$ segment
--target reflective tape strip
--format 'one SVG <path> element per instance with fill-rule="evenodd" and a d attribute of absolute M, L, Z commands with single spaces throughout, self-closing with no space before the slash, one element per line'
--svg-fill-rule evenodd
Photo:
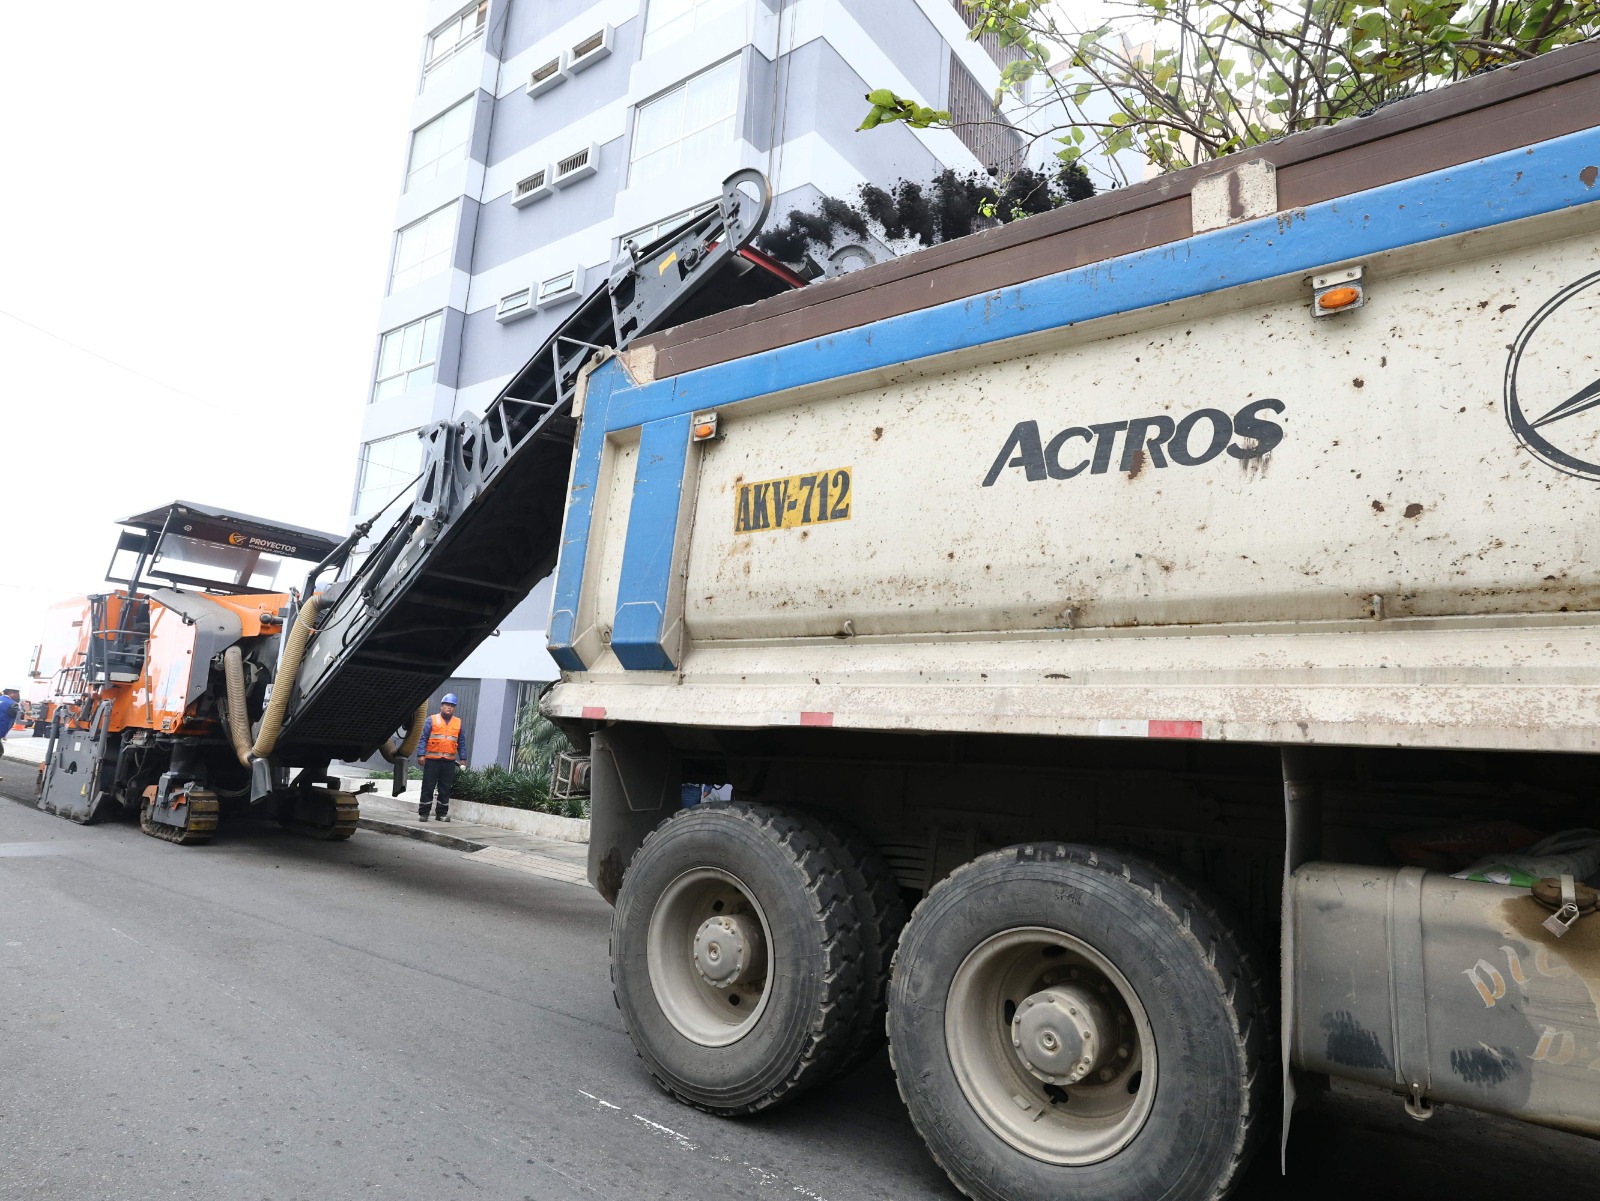
<path fill-rule="evenodd" d="M 589 720 L 601 720 L 606 718 L 606 709 L 602 706 L 583 706 L 581 713 L 582 719 Z"/>
<path fill-rule="evenodd" d="M 1163 721 L 1151 720 L 1149 724 L 1149 736 L 1153 738 L 1198 739 L 1202 737 L 1202 721 Z"/>
<path fill-rule="evenodd" d="M 811 711 L 784 711 L 769 714 L 769 725 L 792 725 L 818 727 L 833 727 L 835 715 L 831 712 Z"/>
<path fill-rule="evenodd" d="M 1097 723 L 1097 733 L 1104 737 L 1143 737 L 1169 739 L 1199 739 L 1203 737 L 1203 725 L 1202 721 L 1182 720 L 1137 720 L 1103 719 Z"/>

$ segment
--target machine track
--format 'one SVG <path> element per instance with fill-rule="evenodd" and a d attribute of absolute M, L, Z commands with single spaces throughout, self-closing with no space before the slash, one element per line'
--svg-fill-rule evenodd
<path fill-rule="evenodd" d="M 359 818 L 359 804 L 354 794 L 312 787 L 306 790 L 295 790 L 281 799 L 278 815 L 279 824 L 286 830 L 316 839 L 332 841 L 348 839 L 357 829 Z"/>
<path fill-rule="evenodd" d="M 215 794 L 201 790 L 191 790 L 187 795 L 185 807 L 187 824 L 181 828 L 154 821 L 150 816 L 151 806 L 147 800 L 141 807 L 140 824 L 144 833 L 180 845 L 193 845 L 208 842 L 218 826 L 219 804 Z"/>

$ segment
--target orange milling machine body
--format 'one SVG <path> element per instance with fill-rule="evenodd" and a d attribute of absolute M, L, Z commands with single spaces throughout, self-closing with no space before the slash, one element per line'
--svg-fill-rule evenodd
<path fill-rule="evenodd" d="M 125 588 L 104 596 L 106 617 L 115 629 L 144 601 L 148 609 L 148 632 L 144 637 L 145 653 L 134 680 L 115 679 L 90 686 L 74 669 L 88 661 L 93 606 L 87 596 L 57 603 L 49 611 L 35 671 L 40 676 L 69 685 L 79 681 L 83 690 L 68 693 L 53 690 L 47 697 L 62 710 L 62 729 L 87 729 L 100 702 L 111 702 L 106 728 L 115 732 L 146 730 L 181 736 L 211 736 L 220 732 L 219 715 L 202 701 L 190 703 L 188 698 L 195 671 L 196 623 L 147 595 L 131 599 Z M 276 635 L 282 627 L 282 612 L 292 601 L 289 593 L 265 593 L 234 596 L 212 596 L 205 598 L 239 616 L 242 640 Z M 209 666 L 200 664 L 203 678 Z"/>
<path fill-rule="evenodd" d="M 346 837 L 355 827 L 355 798 L 318 789 L 292 789 L 279 771 L 270 790 L 253 786 L 252 771 L 268 768 L 247 752 L 267 702 L 283 631 L 299 603 L 297 593 L 260 588 L 297 560 L 316 564 L 341 544 L 334 536 L 180 502 L 126 520 L 107 578 L 119 588 L 58 603 L 50 609 L 32 673 L 56 712 L 36 787 L 41 808 L 84 824 L 123 813 L 138 816 L 145 832 L 177 843 L 205 842 L 224 813 L 266 803 L 284 824 L 323 837 Z M 228 658 L 244 700 L 243 714 L 229 714 Z M 117 575 L 119 556 L 133 558 L 133 569 Z"/>

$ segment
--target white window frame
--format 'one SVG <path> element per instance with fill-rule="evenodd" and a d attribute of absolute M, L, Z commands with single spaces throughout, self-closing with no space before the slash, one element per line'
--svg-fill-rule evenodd
<path fill-rule="evenodd" d="M 468 96 L 412 131 L 405 183 L 403 191 L 409 192 L 414 183 L 437 177 L 443 169 L 466 162 L 469 156 L 472 137 L 472 112 L 473 96 Z M 418 139 L 443 122 L 463 112 L 461 140 L 447 147 L 442 145 L 434 157 L 421 163 L 416 160 Z"/>
<path fill-rule="evenodd" d="M 608 23 L 584 37 L 563 52 L 565 69 L 569 75 L 585 70 L 611 54 L 614 32 L 613 26 Z M 580 48 L 594 42 L 580 53 Z"/>
<path fill-rule="evenodd" d="M 496 306 L 495 320 L 503 324 L 522 319 L 532 314 L 535 310 L 535 285 L 529 285 L 501 297 Z"/>
<path fill-rule="evenodd" d="M 362 443 L 353 512 L 357 516 L 376 513 L 415 482 L 422 468 L 422 446 L 416 429 Z M 397 465 L 391 452 L 405 448 L 407 441 L 414 449 L 414 455 L 405 455 L 404 465 Z M 380 481 L 369 478 L 374 468 L 391 473 L 390 477 Z M 384 448 L 382 462 L 373 453 L 379 448 Z M 362 503 L 369 495 L 372 499 L 369 504 Z"/>
<path fill-rule="evenodd" d="M 489 0 L 474 0 L 433 31 L 427 39 L 424 70 L 425 76 L 460 52 L 463 48 L 482 37 L 485 30 Z M 449 44 L 441 49 L 440 43 L 453 29 L 455 37 Z M 475 22 L 463 32 L 467 19 L 474 16 L 478 17 Z"/>
<path fill-rule="evenodd" d="M 648 55 L 689 35 L 714 20 L 738 9 L 748 10 L 750 0 L 688 0 L 686 8 L 684 0 L 649 0 L 642 42 L 641 57 Z"/>
<path fill-rule="evenodd" d="M 694 217 L 715 209 L 720 201 L 714 198 L 657 220 L 651 224 L 639 227 L 620 236 L 617 247 L 618 254 L 631 239 L 637 247 L 642 247 L 654 241 L 669 229 Z"/>
<path fill-rule="evenodd" d="M 443 309 L 386 332 L 380 338 L 378 361 L 370 402 L 396 399 L 410 394 L 419 387 L 435 382 L 443 329 Z M 400 392 L 380 398 L 378 394 L 385 384 L 395 379 L 404 379 L 404 386 Z M 414 361 L 408 362 L 397 357 L 406 355 L 407 335 L 414 331 L 416 350 Z M 386 370 L 385 359 L 391 346 L 395 346 L 396 361 Z M 423 372 L 427 373 L 425 379 L 421 378 Z"/>
<path fill-rule="evenodd" d="M 459 214 L 459 199 L 437 209 L 397 231 L 392 255 L 388 294 L 393 294 L 449 268 L 455 247 L 455 227 Z M 416 263 L 403 268 L 399 264 L 407 233 L 437 221 L 449 229 L 449 242 L 444 248 L 422 257 Z M 398 282 L 403 274 L 407 275 L 404 282 Z"/>
<path fill-rule="evenodd" d="M 568 270 L 558 272 L 539 281 L 535 295 L 535 303 L 539 308 L 564 303 L 581 297 L 585 284 L 585 273 L 582 266 L 576 266 Z M 552 290 L 550 285 L 558 283 L 564 285 L 558 289 Z"/>
<path fill-rule="evenodd" d="M 743 52 L 730 56 L 637 105 L 634 112 L 630 142 L 629 183 L 630 187 L 662 176 L 681 167 L 681 148 L 685 142 L 725 122 L 729 122 L 732 133 L 730 142 L 739 138 L 738 118 L 744 87 Z M 736 79 L 732 92 L 732 110 L 692 129 L 680 128 L 676 137 L 641 154 L 641 123 L 647 111 L 656 106 L 668 103 L 675 97 L 683 93 L 685 106 L 689 90 L 713 75 L 730 70 Z M 640 175 L 639 164 L 672 147 L 677 147 L 680 151 L 669 166 L 652 167 L 648 173 Z"/>

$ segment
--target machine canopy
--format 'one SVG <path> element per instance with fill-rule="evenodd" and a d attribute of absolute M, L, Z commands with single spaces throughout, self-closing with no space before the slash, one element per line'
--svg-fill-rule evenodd
<path fill-rule="evenodd" d="M 120 534 L 107 575 L 108 582 L 134 588 L 176 586 L 229 594 L 277 591 L 280 572 L 286 562 L 315 563 L 327 556 L 342 540 L 335 535 L 274 522 L 235 512 L 178 501 L 119 521 L 125 530 Z"/>

